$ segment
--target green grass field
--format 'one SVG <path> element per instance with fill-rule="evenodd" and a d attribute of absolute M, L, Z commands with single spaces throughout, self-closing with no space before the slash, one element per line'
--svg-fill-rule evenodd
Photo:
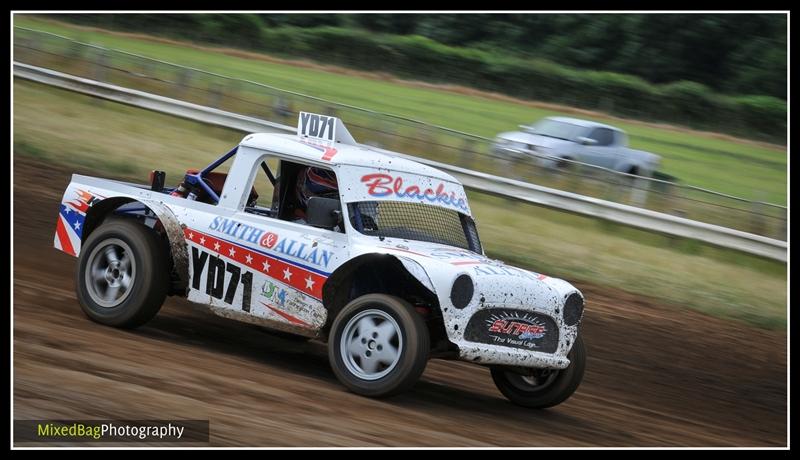
<path fill-rule="evenodd" d="M 672 303 L 678 308 L 689 308 L 767 328 L 784 328 L 786 324 L 787 294 L 786 265 L 690 241 L 671 238 L 604 222 L 471 192 L 470 199 L 484 246 L 489 255 L 522 266 L 569 280 L 614 287 Z M 167 171 L 167 184 L 174 184 L 186 169 L 204 166 L 241 140 L 243 134 L 23 81 L 14 81 L 14 153 L 98 175 L 145 182 L 149 170 L 157 168 Z"/>
<path fill-rule="evenodd" d="M 194 67 L 234 77 L 246 79 L 339 102 L 413 118 L 467 132 L 490 137 L 500 132 L 517 129 L 517 125 L 530 122 L 542 117 L 565 113 L 557 110 L 539 108 L 520 102 L 505 101 L 382 80 L 378 78 L 365 78 L 226 54 L 220 50 L 197 49 L 177 44 L 170 44 L 86 30 L 70 25 L 18 14 L 13 17 L 15 25 L 51 32 L 82 41 Z M 579 116 L 615 125 L 629 132 L 632 147 L 660 154 L 664 158 L 662 172 L 676 176 L 684 183 L 750 199 L 785 205 L 787 190 L 787 152 L 785 146 L 770 146 L 719 138 L 718 136 L 660 128 L 597 116 Z"/>

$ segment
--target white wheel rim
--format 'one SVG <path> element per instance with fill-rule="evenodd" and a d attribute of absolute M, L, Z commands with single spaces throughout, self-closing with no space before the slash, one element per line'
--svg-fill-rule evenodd
<path fill-rule="evenodd" d="M 376 309 L 369 309 L 359 313 L 349 320 L 345 326 L 340 339 L 340 352 L 345 366 L 350 373 L 360 379 L 370 381 L 379 379 L 389 374 L 397 365 L 401 357 L 403 342 L 401 330 L 394 318 L 386 312 Z"/>

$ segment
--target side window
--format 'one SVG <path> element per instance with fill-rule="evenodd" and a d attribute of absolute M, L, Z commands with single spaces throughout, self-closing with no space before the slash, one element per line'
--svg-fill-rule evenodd
<path fill-rule="evenodd" d="M 286 161 L 281 161 L 279 169 L 279 191 L 277 195 L 278 207 L 278 217 L 282 220 L 306 224 L 308 200 L 315 197 L 339 199 L 338 180 L 333 170 L 321 167 Z"/>
<path fill-rule="evenodd" d="M 614 144 L 622 146 L 626 146 L 628 145 L 628 141 L 627 136 L 624 132 L 620 131 L 614 131 L 615 139 L 615 140 Z"/>
<path fill-rule="evenodd" d="M 614 132 L 607 128 L 597 128 L 592 131 L 589 137 L 597 141 L 597 146 L 607 146 L 612 144 L 614 140 Z"/>
<path fill-rule="evenodd" d="M 277 196 L 275 192 L 279 189 L 278 177 L 276 174 L 278 163 L 278 159 L 271 157 L 264 157 L 262 162 L 257 168 L 255 177 L 245 208 L 245 212 L 274 218 L 277 214 Z"/>

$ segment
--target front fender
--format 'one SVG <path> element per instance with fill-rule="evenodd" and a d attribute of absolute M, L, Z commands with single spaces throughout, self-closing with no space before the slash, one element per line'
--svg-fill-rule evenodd
<path fill-rule="evenodd" d="M 356 256 L 340 266 L 333 272 L 323 286 L 322 295 L 323 304 L 329 313 L 328 317 L 330 322 L 335 316 L 337 311 L 343 307 L 355 296 L 354 291 L 362 294 L 366 292 L 382 292 L 381 288 L 388 289 L 389 293 L 400 296 L 415 293 L 432 300 L 437 299 L 435 287 L 426 270 L 417 262 L 402 255 L 370 252 Z M 378 286 L 368 280 L 370 274 L 377 274 L 381 280 L 391 284 Z M 367 274 L 361 269 L 369 269 Z"/>

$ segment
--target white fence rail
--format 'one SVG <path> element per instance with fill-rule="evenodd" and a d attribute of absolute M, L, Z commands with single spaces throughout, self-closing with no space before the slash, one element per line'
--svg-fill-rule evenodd
<path fill-rule="evenodd" d="M 715 225 L 545 187 L 475 171 L 408 155 L 392 152 L 392 154 L 414 160 L 448 172 L 460 180 L 466 187 L 483 192 L 530 203 L 602 219 L 651 231 L 688 238 L 785 262 L 787 258 L 787 242 Z M 13 74 L 17 77 L 97 97 L 176 116 L 245 132 L 267 132 L 294 133 L 297 128 L 203 106 L 70 75 L 43 68 L 15 62 Z"/>

